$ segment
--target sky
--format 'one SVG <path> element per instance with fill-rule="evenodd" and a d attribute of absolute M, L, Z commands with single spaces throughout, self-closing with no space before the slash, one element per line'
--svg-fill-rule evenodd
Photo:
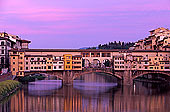
<path fill-rule="evenodd" d="M 24 39 L 27 39 L 32 41 L 30 48 L 54 48 L 58 49 L 63 48 L 75 48 L 90 47 L 95 46 L 113 41 L 122 41 L 127 42 L 132 41 L 134 42 L 140 39 L 147 37 L 149 34 L 149 30 L 155 29 L 161 27 L 170 28 L 170 0 L 0 0 L 0 32 L 6 32 L 12 34 L 17 35 Z"/>

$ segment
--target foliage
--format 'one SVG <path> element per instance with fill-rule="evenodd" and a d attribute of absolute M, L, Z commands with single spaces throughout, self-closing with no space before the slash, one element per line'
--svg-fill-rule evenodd
<path fill-rule="evenodd" d="M 19 81 L 9 80 L 5 80 L 7 81 L 0 82 L 0 98 L 5 97 L 3 96 L 8 96 L 12 91 L 16 89 L 16 88 L 21 86 L 21 83 L 17 82 Z"/>
<path fill-rule="evenodd" d="M 104 45 L 100 44 L 99 43 L 98 47 L 90 47 L 86 49 L 128 49 L 133 46 L 134 46 L 135 43 L 133 42 L 122 42 L 118 41 L 120 42 L 115 41 L 114 42 L 110 42 L 107 44 L 102 44 Z"/>
<path fill-rule="evenodd" d="M 35 77 L 31 76 L 27 76 L 23 77 L 18 77 L 18 81 L 24 83 L 32 82 L 35 81 Z"/>
<path fill-rule="evenodd" d="M 36 79 L 39 80 L 44 80 L 45 78 L 45 76 L 44 76 L 40 74 L 41 75 L 32 75 L 34 76 L 30 75 L 31 76 L 18 77 L 18 81 L 24 83 L 32 82 L 36 80 Z"/>

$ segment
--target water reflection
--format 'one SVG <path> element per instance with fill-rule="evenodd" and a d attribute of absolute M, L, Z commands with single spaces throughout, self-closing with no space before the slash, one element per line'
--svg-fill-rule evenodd
<path fill-rule="evenodd" d="M 169 106 L 170 102 L 170 85 L 160 85 L 151 84 L 147 83 L 135 82 L 133 86 L 126 86 L 120 87 L 116 86 L 116 83 L 111 81 L 116 79 L 107 78 L 102 75 L 93 74 L 89 74 L 74 81 L 74 86 L 69 87 L 61 86 L 61 81 L 39 81 L 32 83 L 20 90 L 6 102 L 0 104 L 0 111 L 3 112 L 169 112 L 170 108 Z"/>
<path fill-rule="evenodd" d="M 28 94 L 30 95 L 32 95 L 37 96 L 35 95 L 40 96 L 44 96 L 53 94 L 55 91 L 56 90 L 62 88 L 62 81 L 60 80 L 41 80 L 43 81 L 30 82 L 28 86 Z"/>

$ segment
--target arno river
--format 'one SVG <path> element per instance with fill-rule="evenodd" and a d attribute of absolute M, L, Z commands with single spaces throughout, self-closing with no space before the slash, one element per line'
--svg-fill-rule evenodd
<path fill-rule="evenodd" d="M 23 88 L 14 94 L 10 97 L 1 102 L 0 107 L 0 112 L 170 112 L 170 85 L 160 84 L 154 84 L 138 82 L 134 82 L 134 86 L 117 86 L 116 79 L 106 75 L 97 74 L 93 73 L 94 74 L 87 74 L 78 79 L 74 81 L 74 85 L 69 87 L 64 86 L 62 87 L 60 80 L 49 80 L 37 81 L 24 86 Z"/>

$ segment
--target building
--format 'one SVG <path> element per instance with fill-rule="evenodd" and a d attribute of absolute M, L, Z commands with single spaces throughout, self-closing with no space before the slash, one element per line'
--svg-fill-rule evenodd
<path fill-rule="evenodd" d="M 10 58 L 11 70 L 13 75 L 22 76 L 24 76 L 25 73 L 30 72 L 41 72 L 58 71 L 62 71 L 66 70 L 71 71 L 71 70 L 80 71 L 84 68 L 112 68 L 117 71 L 130 70 L 136 71 L 137 70 L 147 70 L 166 71 L 170 71 L 170 53 L 169 51 L 155 50 L 105 50 L 97 49 L 99 50 L 90 49 L 86 50 L 80 49 L 21 49 L 19 50 L 14 49 L 10 50 Z"/>
<path fill-rule="evenodd" d="M 170 51 L 170 30 L 165 28 L 160 27 L 162 28 L 158 28 L 154 30 L 152 30 L 151 29 L 150 34 L 147 38 L 137 41 L 134 46 L 134 50 L 157 50 Z"/>
<path fill-rule="evenodd" d="M 9 66 L 9 53 L 8 51 L 12 49 L 28 49 L 28 44 L 32 41 L 24 40 L 23 40 L 17 36 L 13 35 L 3 32 L 4 33 L 0 33 L 0 68 L 8 68 Z"/>
<path fill-rule="evenodd" d="M 11 49 L 10 52 L 10 66 L 12 74 L 12 75 L 23 76 L 24 76 L 25 73 L 30 72 L 45 72 L 56 71 L 73 70 L 78 71 L 82 70 L 82 57 L 80 52 L 78 51 L 80 50 L 68 50 L 46 49 Z"/>

